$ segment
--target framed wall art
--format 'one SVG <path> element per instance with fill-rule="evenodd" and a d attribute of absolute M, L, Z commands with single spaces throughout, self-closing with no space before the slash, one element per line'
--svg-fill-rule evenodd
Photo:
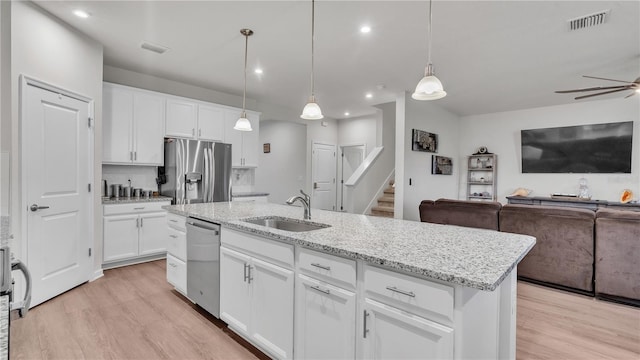
<path fill-rule="evenodd" d="M 412 129 L 412 151 L 421 151 L 428 152 L 437 153 L 438 139 L 437 134 L 415 129 Z"/>
<path fill-rule="evenodd" d="M 452 175 L 452 159 L 448 157 L 432 155 L 432 164 L 431 173 L 441 175 Z"/>

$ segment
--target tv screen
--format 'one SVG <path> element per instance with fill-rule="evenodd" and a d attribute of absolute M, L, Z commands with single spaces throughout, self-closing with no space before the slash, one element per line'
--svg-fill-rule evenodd
<path fill-rule="evenodd" d="M 522 173 L 631 173 L 632 151 L 633 121 L 624 122 L 537 129 L 521 130 L 522 162 Z"/>

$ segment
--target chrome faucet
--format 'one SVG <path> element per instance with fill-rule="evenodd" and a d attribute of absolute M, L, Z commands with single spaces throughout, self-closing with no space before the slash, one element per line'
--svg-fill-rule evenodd
<path fill-rule="evenodd" d="M 297 200 L 298 200 L 303 204 L 304 210 L 304 219 L 306 220 L 310 220 L 311 218 L 311 199 L 309 195 L 303 192 L 303 190 L 300 190 L 300 193 L 305 197 L 299 196 L 294 196 L 290 198 L 285 202 L 290 205 L 291 205 Z"/>

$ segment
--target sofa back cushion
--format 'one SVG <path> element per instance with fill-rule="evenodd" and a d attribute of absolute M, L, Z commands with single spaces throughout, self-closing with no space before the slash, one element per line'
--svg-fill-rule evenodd
<path fill-rule="evenodd" d="M 500 231 L 529 235 L 536 237 L 536 244 L 533 248 L 518 265 L 518 275 L 523 277 L 587 291 L 593 291 L 594 237 L 594 230 L 595 212 L 591 210 L 565 207 L 547 206 L 513 205 L 509 204 L 502 207 L 500 214 Z"/>
<path fill-rule="evenodd" d="M 420 217 L 422 222 L 427 222 L 441 224 L 497 230 L 499 225 L 498 218 L 500 210 L 502 206 L 499 202 L 473 201 L 469 201 L 446 199 L 439 199 L 434 202 L 423 201 L 420 206 Z"/>
<path fill-rule="evenodd" d="M 602 294 L 619 296 L 631 299 L 640 300 L 640 212 L 604 209 L 599 209 L 596 214 L 596 245 L 595 255 L 596 261 L 595 288 L 596 294 Z"/>

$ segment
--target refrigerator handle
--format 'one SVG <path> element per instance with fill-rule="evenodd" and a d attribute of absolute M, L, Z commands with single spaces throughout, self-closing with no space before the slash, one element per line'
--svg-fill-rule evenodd
<path fill-rule="evenodd" d="M 210 192 L 208 202 L 213 202 L 214 200 L 215 186 L 215 161 L 214 154 L 215 144 L 212 144 L 212 147 L 208 149 L 209 153 L 209 165 L 210 169 L 209 174 L 209 182 Z"/>
<path fill-rule="evenodd" d="M 209 176 L 210 172 L 209 161 L 209 153 L 208 148 L 205 147 L 203 150 L 204 154 L 204 167 L 203 188 L 203 202 L 209 202 L 209 195 L 210 187 Z"/>

